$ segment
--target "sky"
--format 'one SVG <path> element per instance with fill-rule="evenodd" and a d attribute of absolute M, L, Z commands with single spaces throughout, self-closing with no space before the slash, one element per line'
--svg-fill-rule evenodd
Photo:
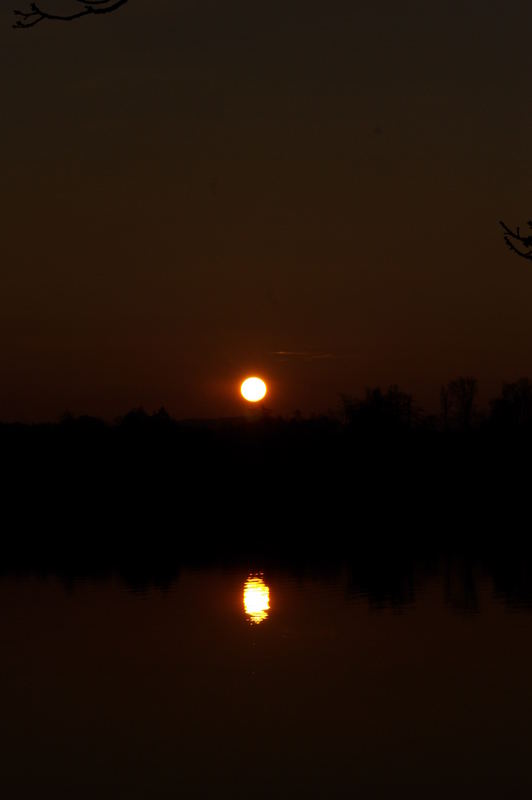
<path fill-rule="evenodd" d="M 65 24 L 44 23 L 29 31 L 13 31 L 10 0 L 0 0 L 0 211 L 3 231 L 0 261 L 0 420 L 55 420 L 65 411 L 113 418 L 138 405 L 152 411 L 163 405 L 177 418 L 237 415 L 243 410 L 235 387 L 246 374 L 259 373 L 271 384 L 268 406 L 276 413 L 319 412 L 337 408 L 340 394 L 361 394 L 367 386 L 398 384 L 423 406 L 437 408 L 440 385 L 461 374 L 477 376 L 483 402 L 498 392 L 502 382 L 532 374 L 532 265 L 506 251 L 497 220 L 523 225 L 532 214 L 532 47 L 532 6 L 523 0 L 360 3 L 350 0 L 245 3 L 240 0 L 132 0 L 116 14 Z M 50 10 L 71 9 L 72 0 L 48 0 Z"/>

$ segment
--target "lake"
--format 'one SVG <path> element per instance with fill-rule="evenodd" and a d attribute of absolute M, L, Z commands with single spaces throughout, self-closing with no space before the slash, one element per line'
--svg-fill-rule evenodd
<path fill-rule="evenodd" d="M 329 564 L 289 564 L 246 557 L 223 565 L 181 564 L 163 580 L 141 575 L 7 572 L 0 579 L 0 788 L 5 799 L 30 798 L 389 798 L 487 798 L 532 797 L 532 581 L 528 563 L 516 554 L 502 561 L 453 556 L 390 563 L 382 556 Z"/>

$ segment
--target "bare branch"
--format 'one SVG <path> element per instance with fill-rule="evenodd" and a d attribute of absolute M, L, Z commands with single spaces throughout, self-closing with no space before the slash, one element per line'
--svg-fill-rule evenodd
<path fill-rule="evenodd" d="M 80 9 L 69 14 L 55 14 L 42 9 L 37 3 L 31 3 L 29 11 L 14 10 L 14 15 L 18 18 L 13 26 L 15 29 L 25 29 L 33 27 L 44 20 L 57 21 L 72 21 L 88 15 L 97 14 L 106 14 L 115 11 L 128 2 L 128 0 L 72 0 L 76 4 L 74 8 Z"/>
<path fill-rule="evenodd" d="M 504 239 L 505 243 L 510 250 L 525 259 L 532 260 L 532 235 L 522 235 L 519 226 L 514 230 L 513 230 L 502 221 L 499 222 L 504 232 Z M 528 221 L 528 226 L 532 229 L 532 221 Z"/>

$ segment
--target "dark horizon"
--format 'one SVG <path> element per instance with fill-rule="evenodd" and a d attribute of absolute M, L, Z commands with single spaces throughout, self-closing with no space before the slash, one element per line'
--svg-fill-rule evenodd
<path fill-rule="evenodd" d="M 380 386 L 367 386 L 359 394 L 338 393 L 335 403 L 324 409 L 309 409 L 293 408 L 281 412 L 277 407 L 276 398 L 272 394 L 276 386 L 268 383 L 268 392 L 264 400 L 256 403 L 245 402 L 240 393 L 238 381 L 232 385 L 233 402 L 230 409 L 233 413 L 209 416 L 176 416 L 164 401 L 147 408 L 140 404 L 126 408 L 114 416 L 105 416 L 65 407 L 55 418 L 28 419 L 20 418 L 0 418 L 0 425 L 46 425 L 59 423 L 66 420 L 93 419 L 109 424 L 117 424 L 129 415 L 139 413 L 149 416 L 166 415 L 173 421 L 181 423 L 202 424 L 237 421 L 255 421 L 263 417 L 282 420 L 298 419 L 309 420 L 321 418 L 344 419 L 348 405 L 365 405 L 374 394 L 385 396 L 395 393 L 406 400 L 417 420 L 438 419 L 444 414 L 444 394 L 461 382 L 467 382 L 475 423 L 481 423 L 490 418 L 495 407 L 503 401 L 513 403 L 514 409 L 527 418 L 532 416 L 532 379 L 522 375 L 516 381 L 502 381 L 497 392 L 488 397 L 483 393 L 478 381 L 473 376 L 459 376 L 433 390 L 435 402 L 427 408 L 417 402 L 417 398 L 403 387 L 392 383 L 386 383 Z"/>

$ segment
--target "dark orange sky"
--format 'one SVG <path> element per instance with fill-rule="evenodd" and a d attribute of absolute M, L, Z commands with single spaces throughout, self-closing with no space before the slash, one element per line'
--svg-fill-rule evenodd
<path fill-rule="evenodd" d="M 152 410 L 164 404 L 177 417 L 240 413 L 234 382 L 248 371 L 261 372 L 275 384 L 269 403 L 275 412 L 335 408 L 340 392 L 360 392 L 368 384 L 397 382 L 425 405 L 436 404 L 440 384 L 461 373 L 478 376 L 484 400 L 497 391 L 501 381 L 532 374 L 532 266 L 506 252 L 496 220 L 523 224 L 532 214 L 532 106 L 530 102 L 532 7 L 524 2 L 395 2 L 238 2 L 133 0 L 117 14 L 66 25 L 43 24 L 26 33 L 11 30 L 10 0 L 2 0 L 0 19 L 1 172 L 0 419 L 54 419 L 65 410 L 113 417 L 138 404 Z"/>

